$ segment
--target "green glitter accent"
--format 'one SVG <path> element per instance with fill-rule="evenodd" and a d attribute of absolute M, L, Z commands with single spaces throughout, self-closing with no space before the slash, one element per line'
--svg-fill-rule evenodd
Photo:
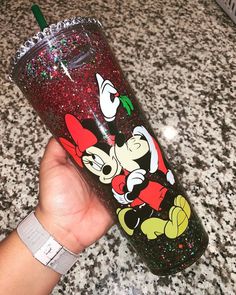
<path fill-rule="evenodd" d="M 54 45 L 50 47 L 49 50 L 52 51 L 57 48 L 56 47 L 56 45 L 55 47 Z"/>
<path fill-rule="evenodd" d="M 63 63 L 64 66 L 67 66 L 68 64 L 67 60 L 62 60 L 61 63 Z"/>
<path fill-rule="evenodd" d="M 47 78 L 48 75 L 47 75 L 46 71 L 42 71 L 41 74 L 41 75 L 43 78 Z"/>
<path fill-rule="evenodd" d="M 128 115 L 130 116 L 132 111 L 134 110 L 134 107 L 131 101 L 128 96 L 124 95 L 120 95 L 122 96 L 119 96 L 120 101 L 121 101 L 123 106 L 126 110 Z"/>
<path fill-rule="evenodd" d="M 30 62 L 27 66 L 27 72 L 30 76 L 33 72 L 32 65 Z"/>
<path fill-rule="evenodd" d="M 62 39 L 61 42 L 61 44 L 65 45 L 66 43 L 67 45 L 67 40 L 66 39 Z"/>

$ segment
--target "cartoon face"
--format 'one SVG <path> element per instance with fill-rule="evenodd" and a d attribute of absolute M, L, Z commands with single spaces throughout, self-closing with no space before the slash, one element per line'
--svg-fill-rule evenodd
<path fill-rule="evenodd" d="M 140 135 L 134 135 L 126 141 L 122 146 L 115 145 L 115 154 L 118 160 L 123 168 L 130 172 L 136 169 L 141 168 L 136 160 L 140 159 L 141 158 L 149 152 L 149 146 L 146 139 L 145 139 Z"/>
<path fill-rule="evenodd" d="M 98 176 L 100 181 L 105 184 L 109 184 L 112 180 L 114 176 L 115 176 L 121 172 L 121 168 L 119 164 L 114 155 L 114 148 L 112 147 L 109 152 L 109 154 L 105 152 L 101 149 L 95 146 L 91 146 L 93 147 L 89 147 L 86 151 L 86 155 L 82 157 L 82 160 L 85 166 L 89 171 Z"/>

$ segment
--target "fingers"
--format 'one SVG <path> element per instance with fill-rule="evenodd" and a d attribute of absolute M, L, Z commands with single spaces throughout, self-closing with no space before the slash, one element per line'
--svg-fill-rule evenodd
<path fill-rule="evenodd" d="M 96 76 L 96 77 L 98 84 L 100 90 L 102 86 L 102 84 L 104 80 L 101 75 L 97 73 Z"/>
<path fill-rule="evenodd" d="M 139 178 L 134 178 L 130 180 L 127 184 L 127 188 L 129 192 L 132 192 L 134 187 L 135 186 L 141 184 L 144 180 L 143 178 L 143 180 Z"/>
<path fill-rule="evenodd" d="M 136 170 L 135 170 L 132 172 L 131 173 L 128 177 L 128 179 L 134 179 L 139 178 L 143 180 L 144 180 L 145 177 L 144 176 L 146 173 L 147 172 L 143 169 L 138 169 Z"/>
<path fill-rule="evenodd" d="M 42 160 L 42 163 L 49 162 L 61 163 L 63 164 L 67 162 L 67 157 L 66 153 L 59 143 L 57 142 L 55 138 L 51 138 L 48 143 L 45 150 Z"/>
<path fill-rule="evenodd" d="M 145 176 L 146 172 L 144 169 L 138 169 L 131 172 L 132 173 L 128 176 L 127 183 L 127 188 L 130 193 L 132 191 L 134 186 L 137 185 L 141 184 L 145 179 L 144 174 Z"/>
<path fill-rule="evenodd" d="M 105 82 L 104 80 L 104 85 L 102 85 L 102 91 L 103 93 L 106 92 L 113 94 L 116 94 L 117 92 L 117 91 L 114 87 L 112 83 L 110 81 L 106 80 Z"/>
<path fill-rule="evenodd" d="M 142 169 L 137 169 L 135 172 L 139 174 L 145 175 L 146 174 L 146 170 Z"/>
<path fill-rule="evenodd" d="M 133 184 L 136 185 L 140 184 L 144 181 L 144 177 L 138 177 L 140 178 L 137 177 L 135 178 L 133 178 Z"/>
<path fill-rule="evenodd" d="M 96 76 L 97 82 L 99 87 L 100 93 L 106 92 L 114 94 L 118 93 L 117 92 L 117 90 L 116 90 L 111 82 L 112 81 L 107 80 L 104 80 L 101 75 L 97 73 Z"/>
<path fill-rule="evenodd" d="M 168 170 L 167 175 L 166 173 L 166 178 L 168 182 L 172 185 L 175 183 L 175 179 L 173 174 L 171 170 Z"/>

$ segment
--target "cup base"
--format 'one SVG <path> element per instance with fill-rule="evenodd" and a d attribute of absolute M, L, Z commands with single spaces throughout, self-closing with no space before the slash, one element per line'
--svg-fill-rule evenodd
<path fill-rule="evenodd" d="M 206 238 L 201 246 L 201 250 L 198 251 L 192 259 L 185 260 L 187 261 L 180 264 L 175 265 L 175 267 L 164 270 L 166 269 L 164 269 L 156 271 L 149 268 L 150 272 L 152 272 L 152 274 L 159 276 L 164 276 L 173 275 L 182 271 L 189 267 L 197 261 L 204 253 L 208 245 L 209 241 L 209 239 L 207 235 L 206 234 Z"/>

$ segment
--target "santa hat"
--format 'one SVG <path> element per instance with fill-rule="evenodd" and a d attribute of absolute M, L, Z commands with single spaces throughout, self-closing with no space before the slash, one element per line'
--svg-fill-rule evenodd
<path fill-rule="evenodd" d="M 79 120 L 74 116 L 70 114 L 66 114 L 65 119 L 66 125 L 69 132 L 75 143 L 76 144 L 70 143 L 67 139 L 63 138 L 59 138 L 59 139 L 63 146 L 80 166 L 83 167 L 82 158 L 83 153 L 90 147 L 96 144 L 97 143 L 97 139 L 95 135 L 89 130 L 83 127 Z"/>
<path fill-rule="evenodd" d="M 165 175 L 166 174 L 168 170 L 166 167 L 163 159 L 161 150 L 156 140 L 152 137 L 144 126 L 136 126 L 133 131 L 133 135 L 139 135 L 144 136 L 149 146 L 149 150 L 151 155 L 150 166 L 149 170 L 151 174 L 152 173 L 156 172 L 158 170 L 162 171 Z"/>

